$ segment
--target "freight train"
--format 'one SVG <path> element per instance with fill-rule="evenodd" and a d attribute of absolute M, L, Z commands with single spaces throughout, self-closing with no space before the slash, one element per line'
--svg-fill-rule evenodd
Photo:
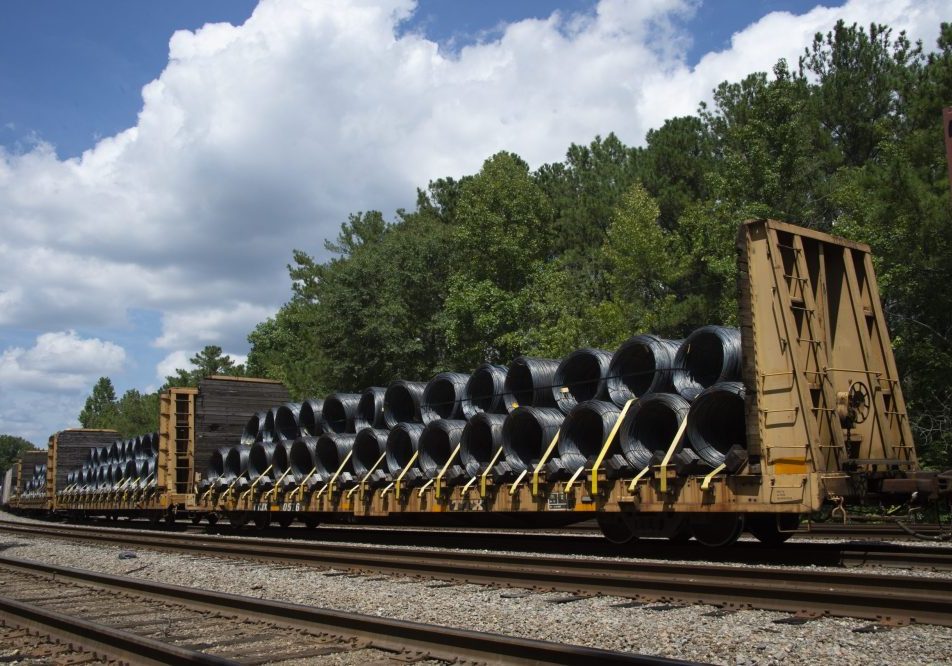
<path fill-rule="evenodd" d="M 752 220 L 740 225 L 737 240 L 738 328 L 704 326 L 678 342 L 637 334 L 613 352 L 580 348 L 562 359 L 518 358 L 507 366 L 483 364 L 468 374 L 443 372 L 424 383 L 399 379 L 380 387 L 292 403 L 281 383 L 262 379 L 211 377 L 194 388 L 172 388 L 160 396 L 160 432 L 124 441 L 109 431 L 67 430 L 52 436 L 43 460 L 23 460 L 6 481 L 11 506 L 22 511 L 53 512 L 75 518 L 97 516 L 218 521 L 222 516 L 235 525 L 378 521 L 418 524 L 561 525 L 595 518 L 607 539 L 622 544 L 643 536 L 691 539 L 712 547 L 733 543 L 745 530 L 768 544 L 783 542 L 804 517 L 825 509 L 844 517 L 846 504 L 949 502 L 952 474 L 920 470 L 868 246 L 774 220 Z"/>

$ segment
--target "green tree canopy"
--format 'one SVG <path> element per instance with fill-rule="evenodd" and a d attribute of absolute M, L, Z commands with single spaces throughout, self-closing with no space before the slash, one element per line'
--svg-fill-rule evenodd
<path fill-rule="evenodd" d="M 87 398 L 84 406 L 78 417 L 79 421 L 83 428 L 110 428 L 117 418 L 117 397 L 111 379 L 107 377 L 100 377 Z"/>
<path fill-rule="evenodd" d="M 223 354 L 222 348 L 216 345 L 207 345 L 189 359 L 194 369 L 190 370 L 177 368 L 174 375 L 166 377 L 165 388 L 177 386 L 181 387 L 196 386 L 201 379 L 214 375 L 220 375 L 241 376 L 245 375 L 245 369 L 243 365 L 235 364 L 232 358 L 228 355 Z"/>
<path fill-rule="evenodd" d="M 16 460 L 21 456 L 23 452 L 37 449 L 35 445 L 27 440 L 20 437 L 6 434 L 0 434 L 0 473 L 4 472 L 11 467 Z"/>

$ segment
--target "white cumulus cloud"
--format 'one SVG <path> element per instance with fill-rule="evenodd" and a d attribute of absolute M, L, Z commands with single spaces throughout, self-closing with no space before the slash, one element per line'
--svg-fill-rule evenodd
<path fill-rule="evenodd" d="M 73 330 L 47 333 L 37 336 L 34 346 L 27 349 L 20 347 L 9 347 L 0 354 L 0 381 L 5 389 L 21 389 L 33 391 L 75 390 L 85 388 L 93 378 L 122 370 L 126 357 L 125 349 L 113 343 L 94 338 L 82 338 Z"/>

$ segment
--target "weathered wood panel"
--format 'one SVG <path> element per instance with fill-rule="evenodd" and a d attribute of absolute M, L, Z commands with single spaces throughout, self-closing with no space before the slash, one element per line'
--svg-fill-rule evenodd
<path fill-rule="evenodd" d="M 200 472 L 204 470 L 213 451 L 219 447 L 236 445 L 248 420 L 255 412 L 262 411 L 289 401 L 289 393 L 282 383 L 273 380 L 214 376 L 203 380 L 199 384 L 199 392 L 196 399 L 195 440 L 195 470 Z"/>
<path fill-rule="evenodd" d="M 100 447 L 110 444 L 119 438 L 119 433 L 113 430 L 75 429 L 69 429 L 57 433 L 55 437 L 55 466 L 54 493 L 65 488 L 67 475 L 72 471 L 79 470 L 86 461 L 90 447 Z"/>

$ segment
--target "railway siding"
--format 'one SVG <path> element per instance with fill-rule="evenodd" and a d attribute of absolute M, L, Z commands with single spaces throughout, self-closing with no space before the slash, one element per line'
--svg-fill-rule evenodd
<path fill-rule="evenodd" d="M 649 653 L 711 663 L 786 663 L 794 660 L 844 664 L 888 663 L 893 664 L 939 663 L 947 660 L 952 631 L 944 627 L 920 625 L 897 626 L 885 632 L 856 633 L 872 626 L 868 621 L 845 618 L 821 617 L 802 624 L 775 623 L 793 618 L 789 613 L 743 609 L 737 610 L 669 601 L 654 603 L 609 596 L 589 596 L 448 583 L 397 575 L 355 574 L 339 568 L 325 569 L 282 563 L 273 564 L 195 554 L 178 554 L 137 548 L 135 560 L 118 560 L 121 546 L 89 545 L 21 536 L 8 554 L 70 566 L 93 568 L 110 573 L 128 574 L 155 582 L 191 585 L 232 593 L 245 594 L 433 624 L 439 624 L 610 649 Z M 559 604 L 569 595 L 575 600 Z"/>

